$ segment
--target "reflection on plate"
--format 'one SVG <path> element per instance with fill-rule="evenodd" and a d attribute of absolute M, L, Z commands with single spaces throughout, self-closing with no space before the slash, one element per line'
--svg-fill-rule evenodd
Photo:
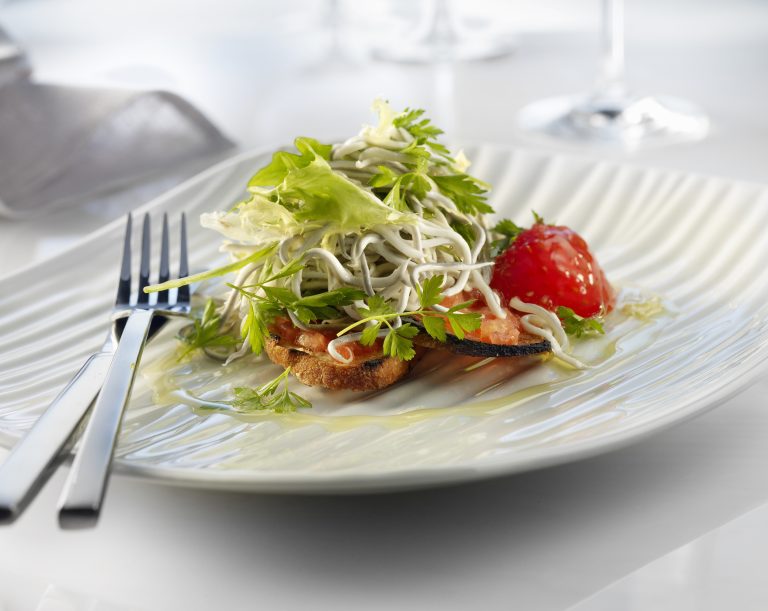
<path fill-rule="evenodd" d="M 636 286 L 664 297 L 664 312 L 646 320 L 611 314 L 606 336 L 577 344 L 577 355 L 596 366 L 578 372 L 553 362 L 441 358 L 438 352 L 422 361 L 413 375 L 387 391 L 365 394 L 302 390 L 316 407 L 304 414 L 238 414 L 215 408 L 233 384 L 255 385 L 273 376 L 278 369 L 256 358 L 244 359 L 228 372 L 209 360 L 175 361 L 173 336 L 179 327 L 169 328 L 147 350 L 116 455 L 119 470 L 183 485 L 265 491 L 318 492 L 360 492 L 413 488 L 517 472 L 601 452 L 639 438 L 712 406 L 751 381 L 768 351 L 768 306 L 766 302 L 768 243 L 761 234 L 768 218 L 768 194 L 759 187 L 722 180 L 484 147 L 469 150 L 475 174 L 493 184 L 492 203 L 501 214 L 524 222 L 532 209 L 557 222 L 573 226 L 588 239 L 612 281 L 622 287 Z M 0 368 L 0 434 L 9 442 L 23 434 L 88 353 L 99 344 L 110 305 L 122 226 L 121 220 L 101 230 L 61 257 L 0 282 Z M 145 207 L 148 211 L 196 214 L 235 203 L 252 171 L 267 159 L 263 154 L 246 154 L 216 167 Z M 218 236 L 195 227 L 190 234 L 193 265 L 207 268 L 218 256 Z"/>

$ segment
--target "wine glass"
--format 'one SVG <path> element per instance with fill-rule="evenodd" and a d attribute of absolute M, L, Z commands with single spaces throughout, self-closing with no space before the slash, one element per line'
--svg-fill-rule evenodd
<path fill-rule="evenodd" d="M 601 46 L 602 50 L 601 73 L 595 90 L 590 94 L 560 96 L 537 101 L 523 108 L 518 117 L 518 123 L 523 130 L 585 143 L 613 145 L 626 149 L 632 149 L 651 144 L 664 144 L 702 139 L 707 133 L 710 121 L 702 111 L 687 101 L 667 96 L 633 94 L 625 87 L 624 72 L 624 11 L 623 0 L 602 0 Z"/>
<path fill-rule="evenodd" d="M 456 60 L 467 61 L 490 59 L 507 55 L 516 49 L 517 43 L 514 37 L 507 32 L 495 32 L 490 26 L 492 21 L 486 18 L 481 28 L 470 28 L 463 24 L 452 8 L 449 0 L 425 0 L 422 17 L 416 24 L 410 34 L 394 42 L 390 40 L 385 44 L 375 46 L 373 50 L 374 57 L 381 60 L 409 63 L 425 63 Z"/>

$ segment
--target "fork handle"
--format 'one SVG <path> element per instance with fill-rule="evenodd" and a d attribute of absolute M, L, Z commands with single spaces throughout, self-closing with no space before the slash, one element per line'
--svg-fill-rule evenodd
<path fill-rule="evenodd" d="M 0 467 L 0 523 L 9 523 L 16 519 L 46 481 L 72 434 L 83 418 L 104 382 L 113 355 L 112 351 L 96 353 L 90 356 L 78 372 L 37 420 L 32 428 L 16 445 Z"/>
<path fill-rule="evenodd" d="M 153 316 L 153 310 L 137 309 L 130 314 L 116 350 L 102 389 L 97 398 L 70 471 L 59 505 L 59 525 L 64 528 L 80 528 L 93 526 L 98 519 L 106 488 L 112 459 L 124 409 L 127 404 Z"/>

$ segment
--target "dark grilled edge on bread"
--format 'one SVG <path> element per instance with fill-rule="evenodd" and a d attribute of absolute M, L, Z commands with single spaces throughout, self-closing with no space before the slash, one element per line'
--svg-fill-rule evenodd
<path fill-rule="evenodd" d="M 537 336 L 525 333 L 521 333 L 518 344 L 513 345 L 491 344 L 469 339 L 460 339 L 451 333 L 447 334 L 446 342 L 441 342 L 428 335 L 424 330 L 422 325 L 417 320 L 409 320 L 422 331 L 414 339 L 414 343 L 425 348 L 447 350 L 456 354 L 479 357 L 510 357 L 527 356 L 551 352 L 552 348 L 549 342 Z"/>
<path fill-rule="evenodd" d="M 323 387 L 327 389 L 365 391 L 382 389 L 393 384 L 406 376 L 423 352 L 417 349 L 417 355 L 410 362 L 388 357 L 380 356 L 352 365 L 347 365 L 337 362 L 328 356 L 311 354 L 279 344 L 275 337 L 266 342 L 265 350 L 269 358 L 278 365 L 291 368 L 291 373 L 300 381 L 306 385 Z"/>

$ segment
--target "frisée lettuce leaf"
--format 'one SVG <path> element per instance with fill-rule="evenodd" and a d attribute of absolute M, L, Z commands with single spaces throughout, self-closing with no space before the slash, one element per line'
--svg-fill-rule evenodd
<path fill-rule="evenodd" d="M 270 163 L 254 175 L 249 184 L 252 195 L 228 212 L 216 212 L 203 215 L 201 219 L 203 226 L 217 230 L 227 238 L 247 244 L 255 244 L 301 234 L 307 231 L 323 227 L 327 234 L 363 231 L 377 226 L 390 225 L 401 226 L 416 222 L 416 216 L 408 212 L 396 210 L 379 199 L 371 192 L 340 173 L 333 170 L 327 159 L 330 155 L 330 145 L 324 145 L 311 138 L 297 138 L 296 145 L 299 155 L 282 151 L 275 153 Z"/>

